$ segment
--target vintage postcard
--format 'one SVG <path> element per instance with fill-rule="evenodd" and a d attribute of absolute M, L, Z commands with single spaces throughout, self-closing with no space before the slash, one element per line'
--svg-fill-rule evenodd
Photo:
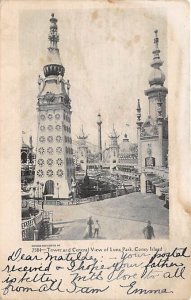
<path fill-rule="evenodd" d="M 1 202 L 1 270 L 0 299 L 85 299 L 167 299 L 186 300 L 191 298 L 190 280 L 191 230 L 190 152 L 189 53 L 189 3 L 185 1 L 119 1 L 115 0 L 101 1 L 1 1 L 1 47 L 0 51 L 1 77 L 0 83 L 1 103 L 0 122 Z"/>

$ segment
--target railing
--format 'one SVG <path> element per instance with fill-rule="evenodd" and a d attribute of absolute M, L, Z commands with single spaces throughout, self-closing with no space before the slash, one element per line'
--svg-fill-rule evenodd
<path fill-rule="evenodd" d="M 117 190 L 117 191 L 104 194 L 92 196 L 85 198 L 77 198 L 73 200 L 74 199 L 63 199 L 47 200 L 46 204 L 49 205 L 67 205 L 85 203 L 98 201 L 106 199 L 113 198 L 127 194 L 131 193 L 135 191 L 133 187 L 130 187 L 123 190 Z"/>
<path fill-rule="evenodd" d="M 52 223 L 53 221 L 53 212 L 47 211 L 41 211 L 38 215 L 34 216 L 33 215 L 30 219 L 24 220 L 22 222 L 22 236 L 23 240 L 34 240 L 34 231 L 38 228 L 39 228 L 42 221 L 47 221 Z"/>
<path fill-rule="evenodd" d="M 168 179 L 169 175 L 169 171 L 168 168 L 162 167 L 146 167 L 142 169 L 143 171 L 144 172 L 151 173 L 165 179 Z"/>

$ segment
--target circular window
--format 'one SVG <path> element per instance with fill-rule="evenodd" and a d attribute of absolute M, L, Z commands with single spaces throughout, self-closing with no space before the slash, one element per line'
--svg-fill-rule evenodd
<path fill-rule="evenodd" d="M 57 147 L 56 150 L 57 153 L 61 153 L 62 152 L 62 148 L 61 147 Z"/>
<path fill-rule="evenodd" d="M 63 170 L 59 169 L 58 171 L 57 169 L 57 175 L 58 177 L 62 177 L 64 173 Z"/>
<path fill-rule="evenodd" d="M 52 147 L 48 147 L 47 150 L 47 151 L 49 154 L 53 154 L 53 148 Z"/>
<path fill-rule="evenodd" d="M 48 177 L 52 177 L 53 175 L 53 171 L 49 169 L 48 171 L 47 169 L 47 175 Z"/>
<path fill-rule="evenodd" d="M 55 129 L 56 127 L 56 130 L 60 131 L 61 130 L 61 126 L 60 125 L 56 125 Z"/>
<path fill-rule="evenodd" d="M 47 164 L 50 166 L 54 165 L 53 164 L 53 159 L 49 158 L 47 161 Z"/>
<path fill-rule="evenodd" d="M 44 160 L 42 159 L 38 159 L 38 165 L 42 167 L 44 164 Z"/>
<path fill-rule="evenodd" d="M 45 120 L 45 118 L 46 118 L 44 114 L 43 114 L 40 116 L 41 120 Z"/>
<path fill-rule="evenodd" d="M 45 126 L 43 125 L 41 125 L 40 128 L 41 131 L 45 131 Z"/>
<path fill-rule="evenodd" d="M 56 139 L 57 142 L 61 142 L 62 141 L 62 137 L 61 136 L 57 136 Z"/>
<path fill-rule="evenodd" d="M 47 139 L 48 142 L 52 143 L 53 141 L 53 136 L 48 136 Z"/>
<path fill-rule="evenodd" d="M 40 147 L 38 151 L 40 154 L 44 154 L 45 150 L 44 147 Z"/>
<path fill-rule="evenodd" d="M 53 115 L 52 114 L 48 114 L 48 118 L 50 121 L 53 117 Z"/>
<path fill-rule="evenodd" d="M 58 158 L 57 161 L 56 161 L 58 166 L 62 166 L 63 164 L 63 160 L 60 158 Z"/>
<path fill-rule="evenodd" d="M 41 169 L 37 171 L 37 175 L 40 177 L 43 177 L 44 173 Z"/>
<path fill-rule="evenodd" d="M 40 136 L 39 139 L 40 142 L 43 143 L 45 142 L 45 137 L 44 136 Z"/>
<path fill-rule="evenodd" d="M 48 125 L 48 130 L 51 131 L 53 130 L 53 126 L 52 125 Z"/>
<path fill-rule="evenodd" d="M 56 114 L 55 117 L 57 120 L 60 119 L 60 114 Z"/>

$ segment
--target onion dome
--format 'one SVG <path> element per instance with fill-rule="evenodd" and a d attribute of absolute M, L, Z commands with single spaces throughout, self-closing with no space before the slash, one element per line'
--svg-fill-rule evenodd
<path fill-rule="evenodd" d="M 53 12 L 50 19 L 50 31 L 48 36 L 49 42 L 50 40 L 50 45 L 48 49 L 48 53 L 47 58 L 48 64 L 44 66 L 43 70 L 44 72 L 45 77 L 51 76 L 53 75 L 57 76 L 59 75 L 64 76 L 64 74 L 65 70 L 61 62 L 59 51 L 58 47 L 57 49 L 57 44 L 59 40 L 59 36 L 57 32 L 57 19 L 55 18 Z"/>
<path fill-rule="evenodd" d="M 149 82 L 150 86 L 155 85 L 153 84 L 159 85 L 163 85 L 165 81 L 165 76 L 163 72 L 162 72 L 160 68 L 155 68 L 151 73 L 149 77 Z"/>
<path fill-rule="evenodd" d="M 159 51 L 158 45 L 159 39 L 157 35 L 158 31 L 159 30 L 155 30 L 155 36 L 154 40 L 155 48 L 152 53 L 153 53 L 153 59 L 151 63 L 151 67 L 153 67 L 153 69 L 149 77 L 149 84 L 152 85 L 156 84 L 157 85 L 163 85 L 165 80 L 165 76 L 163 72 L 161 71 L 160 66 L 162 66 L 163 63 L 160 58 L 159 53 L 160 55 L 160 49 Z"/>
<path fill-rule="evenodd" d="M 154 93 L 158 93 L 160 92 L 164 94 L 162 95 L 166 95 L 168 92 L 167 88 L 165 87 L 164 86 L 165 79 L 165 75 L 161 69 L 159 68 L 163 65 L 163 61 L 160 58 L 160 51 L 158 45 L 159 41 L 158 34 L 158 30 L 156 30 L 154 31 L 155 35 L 154 42 L 155 47 L 153 51 L 152 50 L 153 55 L 153 59 L 151 63 L 151 67 L 153 68 L 149 77 L 149 85 L 150 85 L 149 89 L 145 90 L 145 95 L 150 96 L 148 97 L 153 97 Z"/>

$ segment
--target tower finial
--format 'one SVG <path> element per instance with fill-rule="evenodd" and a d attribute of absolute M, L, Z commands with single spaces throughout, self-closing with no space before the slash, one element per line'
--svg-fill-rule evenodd
<path fill-rule="evenodd" d="M 57 32 L 57 19 L 54 17 L 54 13 L 51 14 L 50 23 L 50 32 L 48 36 L 49 42 L 50 40 L 50 45 L 49 50 L 57 50 L 57 44 L 59 40 L 59 36 Z"/>
<path fill-rule="evenodd" d="M 140 122 L 141 120 L 141 110 L 140 101 L 138 98 L 137 105 L 137 110 L 136 108 L 137 112 L 137 121 Z"/>
<path fill-rule="evenodd" d="M 158 30 L 157 29 L 153 32 L 155 33 L 154 44 L 156 45 L 156 49 L 158 49 L 158 44 L 159 40 L 158 35 Z"/>
<path fill-rule="evenodd" d="M 157 29 L 153 32 L 155 33 L 154 42 L 155 48 L 152 53 L 153 53 L 153 60 L 151 64 L 151 66 L 155 68 L 159 68 L 163 63 L 160 58 L 159 41 L 158 35 L 158 31 Z"/>

